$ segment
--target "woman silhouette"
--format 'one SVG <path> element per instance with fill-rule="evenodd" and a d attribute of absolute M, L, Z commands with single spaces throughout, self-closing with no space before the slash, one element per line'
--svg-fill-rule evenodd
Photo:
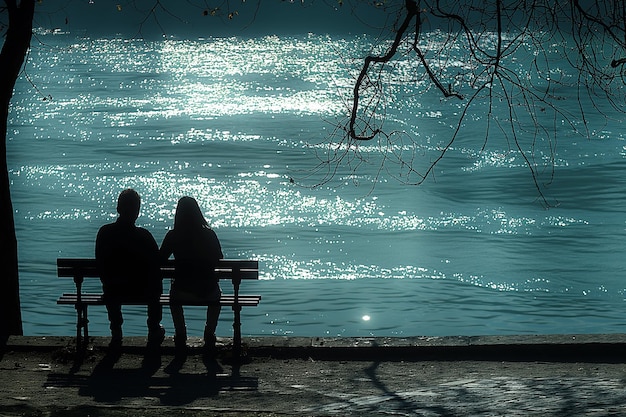
<path fill-rule="evenodd" d="M 167 233 L 160 248 L 160 254 L 163 259 L 168 259 L 172 254 L 176 260 L 175 278 L 172 283 L 170 291 L 170 306 L 175 332 L 174 340 L 177 350 L 186 348 L 187 333 L 183 309 L 183 304 L 208 304 L 204 335 L 205 347 L 210 350 L 214 349 L 216 340 L 215 333 L 221 308 L 220 303 L 221 290 L 214 269 L 217 261 L 223 258 L 221 246 L 216 234 L 209 226 L 202 213 L 196 200 L 190 197 L 182 197 L 178 202 L 174 222 L 174 228 Z"/>

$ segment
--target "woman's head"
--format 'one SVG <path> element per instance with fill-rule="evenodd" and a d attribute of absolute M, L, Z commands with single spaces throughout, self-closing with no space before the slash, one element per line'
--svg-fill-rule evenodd
<path fill-rule="evenodd" d="M 186 196 L 181 198 L 178 202 L 175 215 L 174 224 L 174 229 L 191 229 L 195 228 L 208 227 L 208 224 L 204 217 L 196 200 L 191 197 Z"/>

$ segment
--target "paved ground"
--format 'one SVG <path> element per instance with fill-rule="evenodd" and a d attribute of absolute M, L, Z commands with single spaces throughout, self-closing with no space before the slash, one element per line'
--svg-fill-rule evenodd
<path fill-rule="evenodd" d="M 229 340 L 220 340 L 220 351 L 216 359 L 206 359 L 195 346 L 185 358 L 175 357 L 171 339 L 167 340 L 158 355 L 148 355 L 142 338 L 127 339 L 120 356 L 107 355 L 107 338 L 94 338 L 85 355 L 76 355 L 72 338 L 12 337 L 0 357 L 0 416 L 240 416 L 378 416 L 593 416 L 626 415 L 626 335 L 558 335 L 548 336 L 497 337 L 332 339 L 275 337 L 246 340 L 246 355 L 238 365 L 230 356 Z"/>

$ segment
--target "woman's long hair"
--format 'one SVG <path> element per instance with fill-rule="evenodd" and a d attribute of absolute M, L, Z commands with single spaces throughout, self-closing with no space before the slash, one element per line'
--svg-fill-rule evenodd
<path fill-rule="evenodd" d="M 183 230 L 198 230 L 202 228 L 207 228 L 209 227 L 196 200 L 191 197 L 186 196 L 179 199 L 176 210 L 174 222 L 174 229 Z"/>

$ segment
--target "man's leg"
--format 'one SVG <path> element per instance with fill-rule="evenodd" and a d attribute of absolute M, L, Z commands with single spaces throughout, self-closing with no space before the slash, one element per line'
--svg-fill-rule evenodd
<path fill-rule="evenodd" d="M 147 306 L 148 314 L 147 322 L 148 330 L 148 343 L 155 345 L 159 345 L 163 342 L 165 334 L 165 329 L 161 326 L 162 316 L 162 308 L 157 298 L 156 303 L 153 299 Z"/>
<path fill-rule="evenodd" d="M 118 346 L 122 344 L 122 329 L 123 319 L 121 309 L 121 304 L 117 303 L 108 302 L 106 306 L 108 317 L 110 323 L 111 339 L 110 346 Z"/>

